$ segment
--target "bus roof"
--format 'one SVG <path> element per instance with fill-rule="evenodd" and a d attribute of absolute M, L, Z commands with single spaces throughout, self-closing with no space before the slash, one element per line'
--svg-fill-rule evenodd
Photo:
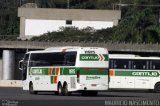
<path fill-rule="evenodd" d="M 87 47 L 73 46 L 64 46 L 60 47 L 51 47 L 44 49 L 46 50 L 32 51 L 27 52 L 30 53 L 39 53 L 52 52 L 62 52 L 68 50 L 76 51 L 81 50 L 98 50 L 96 51 L 104 49 L 108 50 L 106 48 L 98 47 Z"/>
<path fill-rule="evenodd" d="M 109 58 L 112 59 L 145 59 L 145 60 L 149 59 L 153 60 L 151 59 L 160 60 L 160 57 L 142 57 L 138 55 L 130 54 L 109 54 Z"/>
<path fill-rule="evenodd" d="M 61 47 L 50 47 L 45 49 L 45 51 L 50 51 L 57 50 L 70 49 L 79 49 L 81 47 L 77 46 L 65 46 Z"/>

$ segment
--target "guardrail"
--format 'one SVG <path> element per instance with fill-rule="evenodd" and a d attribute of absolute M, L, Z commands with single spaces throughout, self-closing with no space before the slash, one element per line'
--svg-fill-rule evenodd
<path fill-rule="evenodd" d="M 108 49 L 110 51 L 120 51 L 137 52 L 160 52 L 160 44 L 146 44 L 130 43 L 120 43 L 106 42 L 102 42 L 96 41 L 98 42 L 86 41 L 82 41 L 84 42 L 79 41 L 61 42 L 63 41 L 55 42 L 46 42 L 48 41 L 44 42 L 30 41 L 0 41 L 0 48 L 3 49 L 3 48 L 6 49 L 44 49 L 49 47 L 64 46 L 79 46 L 86 47 L 84 46 L 99 47 L 104 47 Z"/>

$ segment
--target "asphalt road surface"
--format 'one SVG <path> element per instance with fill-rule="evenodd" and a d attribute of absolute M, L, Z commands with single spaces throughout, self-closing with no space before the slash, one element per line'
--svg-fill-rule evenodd
<path fill-rule="evenodd" d="M 160 93 L 155 93 L 147 91 L 113 91 L 103 92 L 99 92 L 97 96 L 83 96 L 79 93 L 72 93 L 72 95 L 70 96 L 57 96 L 52 92 L 39 92 L 38 95 L 32 95 L 27 91 L 23 91 L 22 88 L 7 88 L 1 87 L 0 90 L 0 106 L 119 106 L 117 105 L 122 106 L 151 106 L 149 105 L 156 106 L 160 106 Z"/>

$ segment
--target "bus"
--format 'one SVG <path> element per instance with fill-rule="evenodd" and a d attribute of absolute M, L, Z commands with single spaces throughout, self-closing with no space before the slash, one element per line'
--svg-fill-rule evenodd
<path fill-rule="evenodd" d="M 109 57 L 109 68 L 110 66 L 109 73 L 109 89 L 128 89 L 126 90 L 133 89 L 131 90 L 139 89 L 144 90 L 146 89 L 153 90 L 156 92 L 160 92 L 160 57 L 143 57 L 136 55 L 118 54 L 110 54 Z"/>
<path fill-rule="evenodd" d="M 81 92 L 82 94 L 86 94 L 97 95 L 98 91 L 104 91 L 108 90 L 108 79 L 109 65 L 108 52 L 106 48 L 92 47 L 52 47 L 44 50 L 34 51 L 30 51 L 26 53 L 23 59 L 19 63 L 19 69 L 22 70 L 23 76 L 23 90 L 29 90 L 30 94 L 37 94 L 37 92 L 42 91 L 50 91 L 55 92 L 56 95 L 70 95 L 72 91 L 73 92 Z"/>

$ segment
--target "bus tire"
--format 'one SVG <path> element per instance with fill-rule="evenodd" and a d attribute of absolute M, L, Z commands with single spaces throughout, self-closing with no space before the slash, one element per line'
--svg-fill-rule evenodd
<path fill-rule="evenodd" d="M 159 82 L 155 84 L 154 89 L 155 92 L 160 93 L 160 82 Z"/>
<path fill-rule="evenodd" d="M 66 82 L 63 87 L 63 95 L 66 96 L 70 96 L 71 94 L 71 92 L 68 92 L 68 84 Z"/>
<path fill-rule="evenodd" d="M 63 95 L 63 88 L 60 82 L 59 84 L 58 82 L 57 93 L 55 94 L 59 95 Z"/>
<path fill-rule="evenodd" d="M 37 91 L 34 91 L 33 87 L 33 83 L 31 81 L 29 85 L 29 90 L 30 94 L 37 94 Z"/>

